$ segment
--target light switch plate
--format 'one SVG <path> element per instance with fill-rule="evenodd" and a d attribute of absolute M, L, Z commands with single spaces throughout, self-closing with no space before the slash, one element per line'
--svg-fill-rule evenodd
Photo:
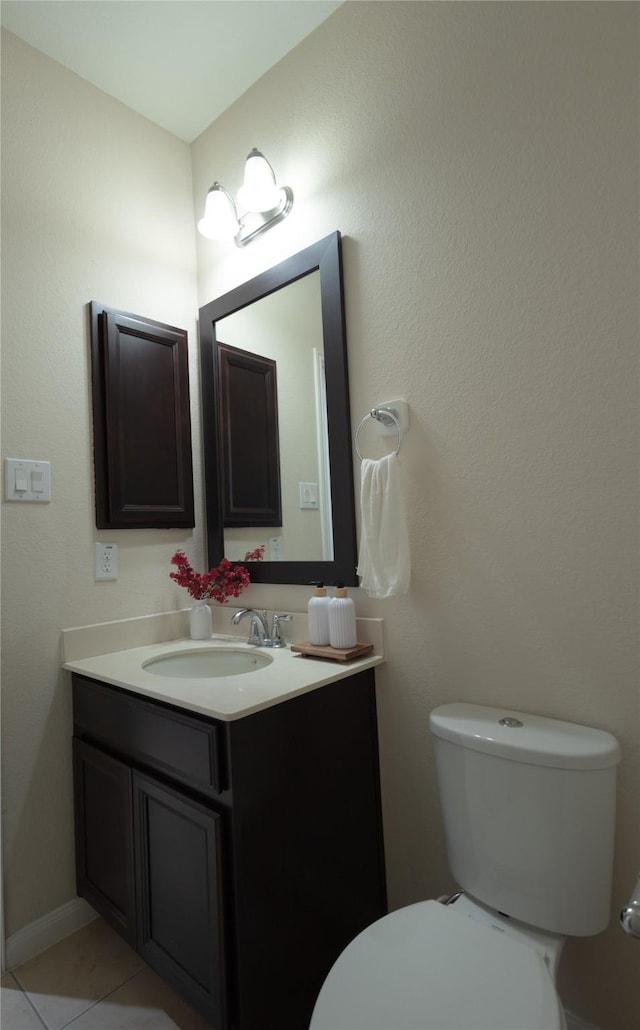
<path fill-rule="evenodd" d="M 5 500 L 9 501 L 36 502 L 49 502 L 51 498 L 51 470 L 49 461 L 42 461 L 5 458 Z"/>

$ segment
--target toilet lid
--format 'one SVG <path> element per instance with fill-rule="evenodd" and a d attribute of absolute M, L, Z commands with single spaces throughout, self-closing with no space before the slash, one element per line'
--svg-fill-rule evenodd
<path fill-rule="evenodd" d="M 371 925 L 352 941 L 333 966 L 318 997 L 309 1030 L 538 1030 L 561 1030 L 566 1024 L 550 973 L 540 952 L 487 926 L 455 913 L 453 907 L 427 901 L 398 910 Z"/>

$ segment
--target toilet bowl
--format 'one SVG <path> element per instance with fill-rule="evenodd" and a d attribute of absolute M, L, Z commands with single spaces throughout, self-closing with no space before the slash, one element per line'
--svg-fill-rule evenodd
<path fill-rule="evenodd" d="M 601 932 L 609 921 L 615 811 L 616 767 L 620 758 L 618 742 L 607 732 L 540 716 L 458 702 L 433 710 L 430 720 L 449 868 L 462 891 L 448 902 L 426 901 L 395 911 L 363 930 L 336 960 L 319 992 L 309 1030 L 565 1030 L 564 1014 L 555 987 L 555 974 L 566 935 L 588 936 Z"/>
<path fill-rule="evenodd" d="M 566 1025 L 550 968 L 555 959 L 535 944 L 524 943 L 524 934 L 517 939 L 487 922 L 480 922 L 466 911 L 461 914 L 455 906 L 430 900 L 399 909 L 372 924 L 353 940 L 334 964 L 317 999 L 309 1030 L 536 1030 L 565 1030 Z"/>

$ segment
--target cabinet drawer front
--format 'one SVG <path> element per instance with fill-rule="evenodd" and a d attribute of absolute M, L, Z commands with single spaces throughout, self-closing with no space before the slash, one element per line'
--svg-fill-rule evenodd
<path fill-rule="evenodd" d="M 76 730 L 148 766 L 163 772 L 178 781 L 194 787 L 206 794 L 216 794 L 224 789 L 220 752 L 221 746 L 221 729 L 216 723 L 196 718 L 132 696 L 118 689 L 74 675 L 73 680 L 74 723 Z"/>

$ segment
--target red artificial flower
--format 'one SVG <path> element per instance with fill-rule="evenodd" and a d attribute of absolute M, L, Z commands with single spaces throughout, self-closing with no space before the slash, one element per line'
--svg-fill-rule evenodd
<path fill-rule="evenodd" d="M 265 545 L 261 545 L 254 550 L 246 553 L 243 560 L 248 562 L 259 561 L 263 558 L 265 549 Z"/>
<path fill-rule="evenodd" d="M 213 599 L 221 604 L 227 603 L 229 597 L 238 597 L 242 591 L 250 582 L 249 572 L 243 565 L 233 563 L 223 557 L 219 565 L 204 573 L 198 573 L 192 567 L 185 553 L 179 550 L 172 557 L 171 564 L 176 566 L 177 571 L 170 572 L 170 578 L 180 586 L 185 588 L 194 599 L 201 600 Z M 261 560 L 265 546 L 260 546 L 255 551 L 246 553 L 244 560 L 250 561 Z"/>

